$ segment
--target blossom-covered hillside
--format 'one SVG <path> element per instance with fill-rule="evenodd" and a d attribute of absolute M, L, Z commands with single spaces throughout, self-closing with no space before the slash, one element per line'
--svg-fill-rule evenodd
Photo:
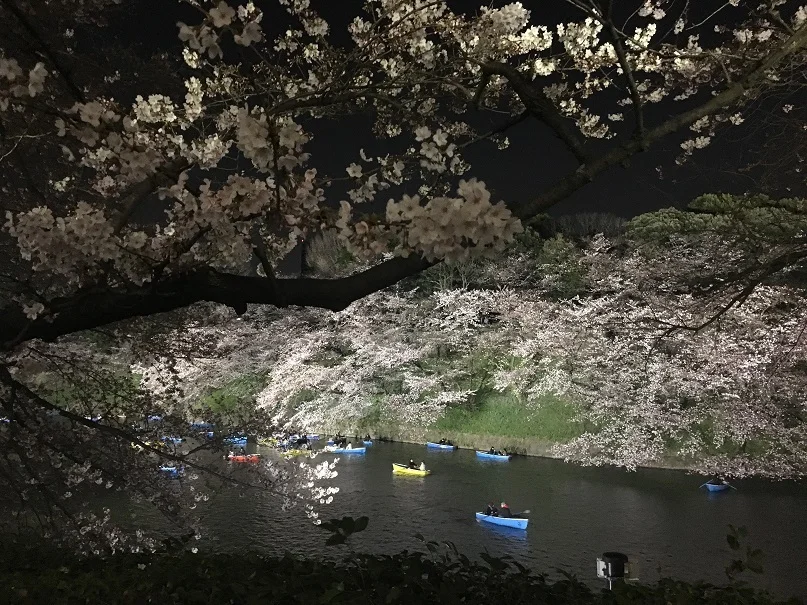
<path fill-rule="evenodd" d="M 531 438 L 555 441 L 554 454 L 587 464 L 648 465 L 670 462 L 737 475 L 760 474 L 777 477 L 801 476 L 806 468 L 805 387 L 802 293 L 791 285 L 757 285 L 739 305 L 682 289 L 682 279 L 705 275 L 706 260 L 680 237 L 650 255 L 646 249 L 598 236 L 581 248 L 560 237 L 526 244 L 508 263 L 475 263 L 434 270 L 416 282 L 370 296 L 337 313 L 311 309 L 257 310 L 215 326 L 195 328 L 199 335 L 218 343 L 214 358 L 190 361 L 183 371 L 189 388 L 185 396 L 219 405 L 258 404 L 279 422 L 319 430 L 366 431 L 421 437 L 427 431 L 471 431 L 518 444 Z M 486 426 L 479 417 L 505 418 L 496 426 Z M 634 230 L 648 223 L 634 220 Z"/>

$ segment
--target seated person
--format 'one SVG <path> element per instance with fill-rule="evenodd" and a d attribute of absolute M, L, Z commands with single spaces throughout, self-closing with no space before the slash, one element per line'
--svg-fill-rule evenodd
<path fill-rule="evenodd" d="M 410 469 L 416 469 L 417 467 L 413 459 L 410 459 L 409 464 L 410 465 L 408 465 Z"/>
<path fill-rule="evenodd" d="M 502 502 L 500 508 L 499 512 L 499 516 L 505 518 L 510 518 L 513 516 L 508 505 L 504 502 Z"/>
<path fill-rule="evenodd" d="M 496 516 L 498 512 L 497 508 L 495 506 L 492 502 L 489 502 L 484 511 L 484 514 L 490 516 Z"/>
<path fill-rule="evenodd" d="M 419 470 L 424 471 L 428 470 L 427 469 L 425 463 L 425 461 L 422 461 L 419 467 Z"/>

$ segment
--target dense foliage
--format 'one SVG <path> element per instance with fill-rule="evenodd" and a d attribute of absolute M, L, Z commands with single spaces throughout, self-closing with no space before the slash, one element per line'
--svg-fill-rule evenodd
<path fill-rule="evenodd" d="M 612 593 L 570 577 L 556 581 L 532 572 L 513 561 L 483 555 L 484 563 L 474 562 L 451 548 L 429 543 L 430 553 L 408 552 L 387 556 L 353 556 L 340 561 L 264 557 L 253 553 L 206 555 L 202 554 L 120 555 L 105 559 L 76 560 L 62 553 L 18 557 L 11 566 L 6 559 L 0 570 L 0 577 L 8 603 L 24 605 L 44 603 L 136 603 L 197 604 L 320 603 L 347 604 L 406 603 L 477 604 L 506 603 L 512 605 L 669 605 L 771 605 L 785 602 L 738 584 L 723 587 L 665 579 L 653 585 L 617 584 Z"/>

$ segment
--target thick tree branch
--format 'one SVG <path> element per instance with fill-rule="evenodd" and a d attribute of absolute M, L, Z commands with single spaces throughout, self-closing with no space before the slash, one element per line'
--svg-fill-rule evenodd
<path fill-rule="evenodd" d="M 147 284 L 141 288 L 106 291 L 52 301 L 50 307 L 52 315 L 29 321 L 18 305 L 0 310 L 0 350 L 8 350 L 17 344 L 19 334 L 24 331 L 24 338 L 52 341 L 64 335 L 139 316 L 148 316 L 181 308 L 203 301 L 216 302 L 241 310 L 246 304 L 293 305 L 323 308 L 338 311 L 345 308 L 354 301 L 392 285 L 427 268 L 432 264 L 415 255 L 407 258 L 394 258 L 360 273 L 334 280 L 301 278 L 276 279 L 277 288 L 273 288 L 269 281 L 261 277 L 249 277 L 220 273 L 211 270 L 201 271 L 153 285 Z"/>
<path fill-rule="evenodd" d="M 485 72 L 483 71 L 481 79 L 477 87 L 477 89 L 472 100 L 472 102 L 477 109 L 481 108 L 482 99 L 484 98 L 484 94 L 491 77 L 491 73 Z"/>
<path fill-rule="evenodd" d="M 558 138 L 562 140 L 580 164 L 585 164 L 588 158 L 583 148 L 583 141 L 578 135 L 576 128 L 568 118 L 562 116 L 550 99 L 544 94 L 542 90 L 525 79 L 515 68 L 500 62 L 490 62 L 482 65 L 483 77 L 495 74 L 505 77 L 529 113 L 549 126 Z"/>

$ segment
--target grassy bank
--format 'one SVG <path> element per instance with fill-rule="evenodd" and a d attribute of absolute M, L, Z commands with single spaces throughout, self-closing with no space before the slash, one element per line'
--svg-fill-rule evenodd
<path fill-rule="evenodd" d="M 577 410 L 570 402 L 554 396 L 543 396 L 538 405 L 526 406 L 510 393 L 488 393 L 475 406 L 450 408 L 433 424 L 423 427 L 385 421 L 380 404 L 372 406 L 369 413 L 355 425 L 324 426 L 308 427 L 323 434 L 339 433 L 351 435 L 363 435 L 369 433 L 374 437 L 383 440 L 419 444 L 446 438 L 461 448 L 483 450 L 493 447 L 521 455 L 558 458 L 555 446 L 569 441 L 592 429 L 577 420 Z M 696 461 L 670 455 L 647 467 L 683 470 L 695 469 Z"/>
<path fill-rule="evenodd" d="M 380 438 L 395 441 L 419 443 L 447 438 L 462 448 L 487 449 L 492 446 L 518 454 L 554 457 L 552 449 L 556 444 L 565 443 L 581 434 L 586 429 L 576 418 L 576 409 L 568 402 L 552 396 L 543 397 L 539 405 L 527 407 L 513 395 L 493 392 L 488 394 L 475 405 L 450 408 L 435 422 L 428 426 L 407 425 L 386 420 L 379 406 L 375 406 L 354 426 L 332 426 L 316 427 L 321 433 L 371 434 Z"/>
<path fill-rule="evenodd" d="M 462 408 L 454 408 L 447 410 L 446 414 L 429 428 L 430 432 L 439 433 L 470 434 L 511 439 L 517 441 L 533 441 L 559 443 L 564 443 L 582 434 L 584 427 L 576 419 L 576 409 L 566 401 L 550 396 L 544 396 L 538 406 L 528 407 L 509 394 L 496 393 L 488 396 L 483 403 L 474 409 Z"/>

